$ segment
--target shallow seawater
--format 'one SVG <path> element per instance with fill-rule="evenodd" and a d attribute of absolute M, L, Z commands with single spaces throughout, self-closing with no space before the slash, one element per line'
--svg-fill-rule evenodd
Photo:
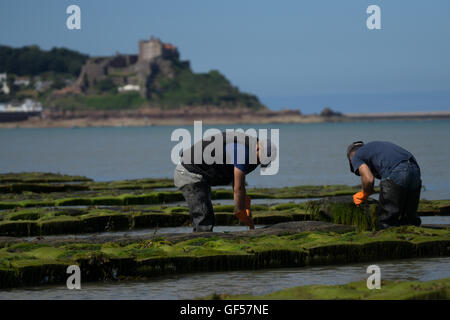
<path fill-rule="evenodd" d="M 247 181 L 250 187 L 280 187 L 284 186 L 338 184 L 355 185 L 360 183 L 360 178 L 350 173 L 345 154 L 348 144 L 356 140 L 371 141 L 377 140 L 394 142 L 413 153 L 420 164 L 425 189 L 422 193 L 422 198 L 431 199 L 446 199 L 450 193 L 450 171 L 447 167 L 450 156 L 450 120 L 436 120 L 432 121 L 390 121 L 335 123 L 243 125 L 212 126 L 219 129 L 236 128 L 279 129 L 279 171 L 274 175 L 262 175 L 258 168 L 249 175 Z M 38 171 L 85 175 L 99 181 L 153 177 L 172 177 L 175 166 L 171 160 L 171 150 L 178 142 L 171 142 L 171 133 L 179 126 L 152 126 L 152 127 L 90 128 L 67 129 L 61 128 L 26 129 L 0 129 L 0 159 L 2 172 Z M 193 132 L 193 125 L 184 127 Z M 212 127 L 204 125 L 203 132 Z"/>
<path fill-rule="evenodd" d="M 421 217 L 422 224 L 446 224 L 450 225 L 450 216 L 421 216 L 420 219 Z"/>
<path fill-rule="evenodd" d="M 189 226 L 183 226 L 179 227 L 172 227 L 160 228 L 138 229 L 123 231 L 108 232 L 96 233 L 76 234 L 60 235 L 49 235 L 40 237 L 40 239 L 48 239 L 46 240 L 55 239 L 82 239 L 94 237 L 94 238 L 111 237 L 128 237 L 130 238 L 143 236 L 148 235 L 155 235 L 169 233 L 191 233 L 193 229 Z M 250 230 L 247 226 L 242 226 L 239 225 L 235 226 L 215 226 L 213 232 L 221 233 Z M 27 237 L 23 240 L 29 241 L 36 240 L 38 237 Z M 266 225 L 255 225 L 255 229 L 266 227 Z"/>
<path fill-rule="evenodd" d="M 252 205 L 260 204 L 265 205 L 271 206 L 273 205 L 285 203 L 303 203 L 308 201 L 317 200 L 320 198 L 287 198 L 285 199 L 252 199 L 251 201 Z M 234 200 L 232 199 L 220 199 L 218 200 L 213 200 L 212 203 L 216 205 L 221 204 L 225 205 L 234 204 Z M 184 204 L 186 204 L 185 201 Z"/>
<path fill-rule="evenodd" d="M 111 282 L 82 284 L 82 290 L 68 290 L 65 285 L 25 288 L 0 291 L 0 299 L 140 299 L 190 299 L 198 297 L 202 297 L 216 293 L 245 294 L 265 294 L 286 288 L 305 285 L 320 284 L 332 285 L 364 280 L 369 276 L 366 272 L 367 267 L 372 264 L 378 265 L 381 270 L 381 279 L 386 280 L 412 280 L 425 281 L 441 279 L 450 277 L 450 258 L 428 258 L 424 259 L 410 259 L 338 266 L 307 267 L 299 268 L 268 269 L 264 270 L 188 274 L 176 276 L 170 276 L 144 281 Z"/>
<path fill-rule="evenodd" d="M 254 205 L 259 204 L 271 206 L 273 205 L 285 203 L 302 203 L 313 200 L 317 200 L 320 198 L 288 198 L 284 199 L 252 199 L 251 202 Z M 175 202 L 156 204 L 139 205 L 135 205 L 132 207 L 137 209 L 141 208 L 147 208 L 153 206 L 164 206 L 168 207 L 173 206 L 187 206 L 186 201 L 175 201 Z M 71 205 L 67 206 L 42 206 L 39 208 L 44 208 L 71 209 L 86 209 L 92 206 L 82 205 Z M 234 199 L 218 199 L 216 200 L 212 200 L 212 205 L 234 205 Z M 103 209 L 116 208 L 109 205 L 98 205 L 94 207 L 99 209 Z"/>

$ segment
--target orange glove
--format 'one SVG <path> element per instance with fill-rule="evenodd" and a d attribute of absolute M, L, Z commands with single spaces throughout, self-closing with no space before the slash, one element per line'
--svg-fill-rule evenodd
<path fill-rule="evenodd" d="M 361 191 L 354 194 L 353 196 L 353 200 L 355 204 L 355 205 L 359 205 L 366 201 L 370 195 L 370 193 L 365 193 L 364 190 L 361 190 Z"/>
<path fill-rule="evenodd" d="M 251 204 L 251 197 L 247 195 L 246 194 L 245 204 L 245 208 L 249 210 L 250 210 Z"/>
<path fill-rule="evenodd" d="M 250 226 L 249 224 L 250 229 L 254 229 L 254 226 L 252 218 L 251 209 L 251 197 L 246 195 L 245 208 L 246 206 L 246 214 L 249 219 L 249 220 Z"/>
<path fill-rule="evenodd" d="M 250 210 L 246 209 L 244 209 L 235 213 L 235 214 L 240 221 L 246 225 L 250 227 L 250 229 L 254 229 L 254 225 L 252 219 Z"/>
<path fill-rule="evenodd" d="M 245 210 L 242 210 L 236 213 L 236 215 L 240 221 L 244 223 L 245 225 L 249 226 L 250 229 L 254 229 L 254 224 L 252 219 L 251 208 L 250 210 L 251 204 L 250 206 L 251 200 L 252 199 L 248 196 L 246 196 L 245 203 Z"/>

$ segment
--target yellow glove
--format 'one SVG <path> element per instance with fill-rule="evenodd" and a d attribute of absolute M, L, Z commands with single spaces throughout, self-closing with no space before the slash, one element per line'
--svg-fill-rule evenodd
<path fill-rule="evenodd" d="M 370 193 L 365 193 L 364 190 L 361 190 L 361 191 L 354 194 L 353 196 L 353 200 L 355 204 L 355 205 L 359 205 L 366 201 L 370 195 Z"/>

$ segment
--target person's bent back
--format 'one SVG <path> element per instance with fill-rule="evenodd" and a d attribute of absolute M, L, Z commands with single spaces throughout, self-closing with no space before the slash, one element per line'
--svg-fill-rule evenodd
<path fill-rule="evenodd" d="M 364 144 L 361 140 L 350 145 L 347 150 L 347 157 L 349 161 L 351 171 L 361 177 L 363 190 L 354 195 L 354 201 L 357 206 L 363 203 L 374 191 L 374 178 L 380 179 L 379 210 L 379 221 L 382 228 L 386 228 L 390 226 L 409 225 L 420 225 L 421 221 L 417 214 L 417 210 L 419 202 L 422 183 L 420 169 L 415 158 L 411 153 L 397 145 L 389 142 L 377 141 Z"/>
<path fill-rule="evenodd" d="M 211 186 L 227 185 L 232 184 L 233 188 L 235 208 L 235 214 L 242 222 L 251 228 L 254 228 L 250 207 L 250 198 L 246 195 L 245 182 L 246 175 L 254 171 L 261 162 L 261 154 L 268 154 L 274 156 L 276 150 L 269 140 L 261 141 L 254 137 L 237 132 L 230 136 L 223 132 L 201 140 L 183 152 L 180 164 L 175 168 L 174 179 L 175 186 L 181 190 L 187 202 L 192 220 L 194 232 L 205 231 L 212 231 L 215 224 L 215 217 L 211 199 Z M 264 161 L 264 166 L 269 165 Z"/>

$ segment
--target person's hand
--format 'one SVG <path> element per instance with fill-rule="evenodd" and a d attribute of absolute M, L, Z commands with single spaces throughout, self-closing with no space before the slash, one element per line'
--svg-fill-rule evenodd
<path fill-rule="evenodd" d="M 245 208 L 250 210 L 251 206 L 251 197 L 247 195 L 246 194 L 245 203 Z"/>
<path fill-rule="evenodd" d="M 246 225 L 249 226 L 250 229 L 254 229 L 254 226 L 250 209 L 246 209 L 236 212 L 235 214 L 241 222 L 242 222 Z"/>
<path fill-rule="evenodd" d="M 354 194 L 353 197 L 354 204 L 358 206 L 360 205 L 367 200 L 370 195 L 369 193 L 365 193 L 364 190 L 361 190 L 361 191 Z"/>
<path fill-rule="evenodd" d="M 249 209 L 245 209 L 249 225 L 248 223 L 248 225 L 250 229 L 255 229 L 252 217 L 251 210 Z"/>
<path fill-rule="evenodd" d="M 246 214 L 249 219 L 249 225 L 250 229 L 254 229 L 254 226 L 252 218 L 251 209 L 251 197 L 247 195 L 246 196 L 245 206 L 246 208 Z"/>

